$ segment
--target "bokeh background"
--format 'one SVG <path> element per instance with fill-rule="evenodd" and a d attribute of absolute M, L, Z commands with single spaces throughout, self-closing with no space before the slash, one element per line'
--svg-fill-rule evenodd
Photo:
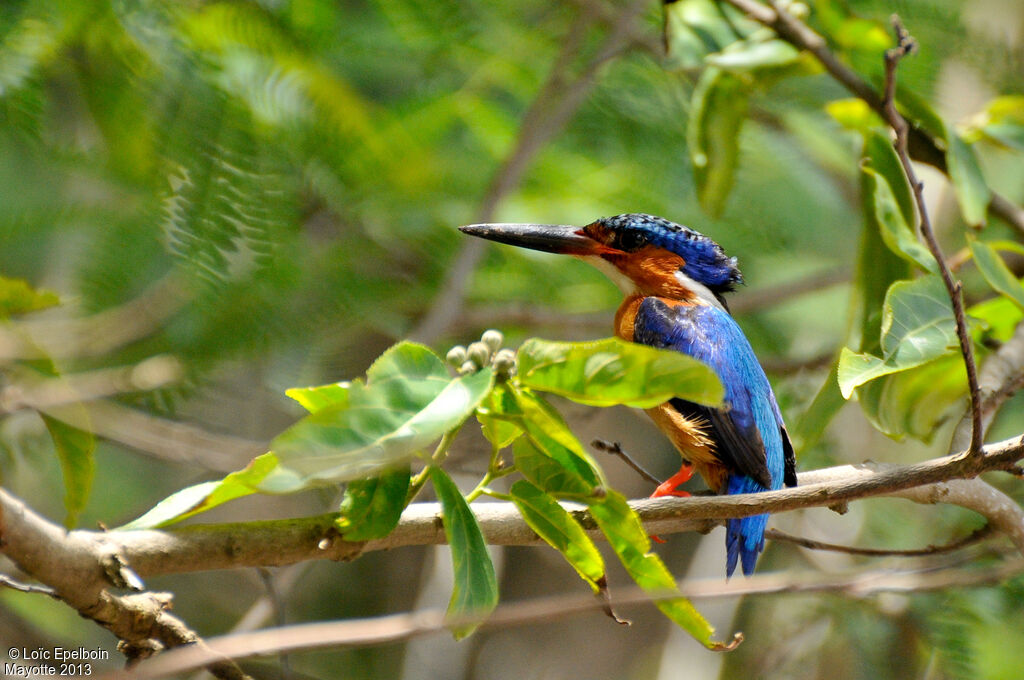
<path fill-rule="evenodd" d="M 625 211 L 660 214 L 709 234 L 738 258 L 748 284 L 733 296 L 734 312 L 773 380 L 788 421 L 797 420 L 817 392 L 847 332 L 849 287 L 862 220 L 858 195 L 858 138 L 822 112 L 824 102 L 846 95 L 826 75 L 812 73 L 756 89 L 741 137 L 735 185 L 719 216 L 705 213 L 697 198 L 686 146 L 695 77 L 665 59 L 658 2 L 430 0 L 334 1 L 11 0 L 0 5 L 0 273 L 57 292 L 63 304 L 25 320 L 54 350 L 56 367 L 76 385 L 99 440 L 94 488 L 78 526 L 119 526 L 177 489 L 239 468 L 301 414 L 284 389 L 356 377 L 389 345 L 409 336 L 441 351 L 498 327 L 513 348 L 531 334 L 558 340 L 607 337 L 619 293 L 587 265 L 462 238 L 455 226 L 484 220 L 580 223 Z M 443 633 L 400 644 L 269 658 L 247 665 L 260 678 L 1019 678 L 1024 632 L 1024 580 L 997 587 L 863 597 L 816 594 L 696 602 L 724 634 L 743 629 L 748 640 L 728 656 L 707 653 L 647 606 L 626 609 L 633 626 L 619 627 L 599 613 L 476 635 L 457 645 Z M 175 592 L 175 611 L 204 635 L 305 621 L 361 617 L 445 605 L 451 591 L 445 549 L 407 548 L 368 555 L 351 564 L 315 563 L 274 570 L 207 573 L 153 579 L 150 588 Z M 929 100 L 950 121 L 965 121 L 995 95 L 1024 91 L 1024 5 L 1013 0 L 814 1 L 810 13 L 840 12 L 882 22 L 896 11 L 921 44 L 901 68 L 899 85 Z M 853 504 L 843 517 L 824 509 L 780 515 L 774 525 L 793 533 L 840 543 L 905 548 L 945 542 L 980 526 L 979 518 L 955 508 L 878 500 Z M 3 485 L 56 522 L 64 519 L 62 472 L 42 422 L 33 411 L 13 411 L 0 419 L 0 471 Z M 106 648 L 117 658 L 112 637 L 61 604 L 36 595 L 0 590 L 0 640 L 4 646 Z M 954 417 L 930 444 L 886 440 L 850 404 L 820 440 L 797 448 L 801 470 L 860 460 L 914 461 L 943 453 Z M 639 414 L 623 409 L 595 410 L 559 403 L 582 438 L 616 439 L 662 477 L 675 471 L 677 454 Z M 541 547 L 495 550 L 505 602 L 586 589 L 558 555 Z M 722 535 L 676 536 L 658 549 L 678 578 L 722 578 Z M 337 493 L 324 492 L 227 504 L 202 520 L 237 520 L 321 513 L 336 507 Z M 854 569 L 869 560 L 771 544 L 759 570 Z M 1018 203 L 1024 195 L 1024 166 L 1010 155 L 990 148 L 980 157 L 991 184 Z M 925 173 L 929 203 L 941 235 L 964 228 L 951 193 L 938 173 Z M 487 449 L 471 432 L 454 447 L 454 470 L 470 480 L 486 467 Z M 634 498 L 651 490 L 617 460 L 604 463 L 614 483 Z M 1018 397 L 995 427 L 992 440 L 1020 431 L 1024 403 Z M 612 587 L 629 579 L 613 570 Z"/>

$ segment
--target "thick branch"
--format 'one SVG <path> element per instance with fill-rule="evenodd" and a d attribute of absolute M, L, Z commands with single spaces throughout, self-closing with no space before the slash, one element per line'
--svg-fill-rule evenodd
<path fill-rule="evenodd" d="M 66 532 L 33 512 L 20 501 L 0 489 L 0 549 L 24 571 L 52 589 L 51 595 L 65 602 L 85 617 L 108 629 L 123 642 L 123 648 L 129 659 L 143 658 L 164 647 L 168 648 L 186 644 L 201 644 L 201 639 L 179 619 L 168 612 L 172 597 L 165 593 L 134 593 L 118 595 L 111 592 L 112 588 L 129 589 L 139 580 L 126 565 L 116 542 L 108 540 L 109 534 L 81 531 Z M 248 677 L 232 661 L 220 660 L 209 663 L 209 670 L 219 678 L 237 680 Z"/>
<path fill-rule="evenodd" d="M 65 531 L 39 517 L 0 489 L 0 505 L 5 521 L 3 551 L 29 574 L 55 588 L 78 609 L 95 603 L 100 590 L 109 585 L 101 565 L 116 555 L 141 576 L 254 566 L 279 566 L 314 559 L 352 560 L 363 552 L 412 545 L 436 545 L 446 542 L 437 504 L 424 503 L 408 507 L 395 531 L 385 538 L 365 543 L 348 543 L 337 534 L 332 515 L 307 518 L 235 524 L 202 525 L 166 530 L 113 531 L 109 532 Z M 1024 454 L 1024 442 L 1019 438 L 985 446 L 981 456 L 968 458 L 958 454 L 910 465 L 863 464 L 802 473 L 798 488 L 748 495 L 646 499 L 631 502 L 652 533 L 665 534 L 687 531 L 708 531 L 725 518 L 813 507 L 842 505 L 849 501 L 872 496 L 898 496 L 925 503 L 951 502 L 980 512 L 1024 553 L 1024 513 L 1014 502 L 980 480 L 969 479 L 984 471 L 1013 469 Z M 531 545 L 541 543 L 511 503 L 478 503 L 473 506 L 487 541 L 496 545 Z M 595 538 L 602 538 L 584 508 L 573 513 Z M 13 532 L 23 525 L 33 526 L 30 539 Z"/>

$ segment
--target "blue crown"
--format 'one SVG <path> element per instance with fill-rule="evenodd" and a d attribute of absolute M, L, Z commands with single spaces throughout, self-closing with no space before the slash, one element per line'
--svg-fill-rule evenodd
<path fill-rule="evenodd" d="M 598 219 L 597 222 L 609 230 L 638 243 L 647 243 L 674 253 L 683 258 L 685 264 L 682 268 L 683 272 L 693 280 L 706 286 L 714 292 L 724 292 L 733 290 L 736 284 L 742 283 L 742 276 L 735 257 L 729 257 L 717 243 L 701 233 L 663 218 L 643 213 L 631 213 Z"/>

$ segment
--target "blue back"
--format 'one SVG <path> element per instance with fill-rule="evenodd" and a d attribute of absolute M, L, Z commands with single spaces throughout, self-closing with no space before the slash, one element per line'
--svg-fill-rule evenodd
<path fill-rule="evenodd" d="M 727 409 L 717 410 L 682 401 L 679 407 L 690 415 L 700 415 L 708 421 L 716 444 L 716 456 L 731 471 L 725 488 L 714 490 L 731 494 L 750 493 L 780 488 L 790 477 L 787 458 L 791 453 L 780 412 L 770 385 L 748 341 L 731 316 L 724 310 L 708 305 L 670 305 L 650 296 L 641 303 L 635 321 L 633 341 L 653 346 L 674 349 L 708 364 L 716 373 L 724 386 Z M 727 521 L 727 572 L 730 576 L 739 560 L 745 574 L 751 574 L 764 544 L 766 514 Z"/>

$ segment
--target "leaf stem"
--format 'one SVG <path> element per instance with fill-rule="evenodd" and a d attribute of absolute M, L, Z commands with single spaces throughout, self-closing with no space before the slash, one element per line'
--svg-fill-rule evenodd
<path fill-rule="evenodd" d="M 411 479 L 407 499 L 407 504 L 411 502 L 418 494 L 424 485 L 430 474 L 431 469 L 441 464 L 447 457 L 449 449 L 455 437 L 464 425 L 465 421 L 443 435 L 434 451 L 428 464 L 418 473 Z"/>

